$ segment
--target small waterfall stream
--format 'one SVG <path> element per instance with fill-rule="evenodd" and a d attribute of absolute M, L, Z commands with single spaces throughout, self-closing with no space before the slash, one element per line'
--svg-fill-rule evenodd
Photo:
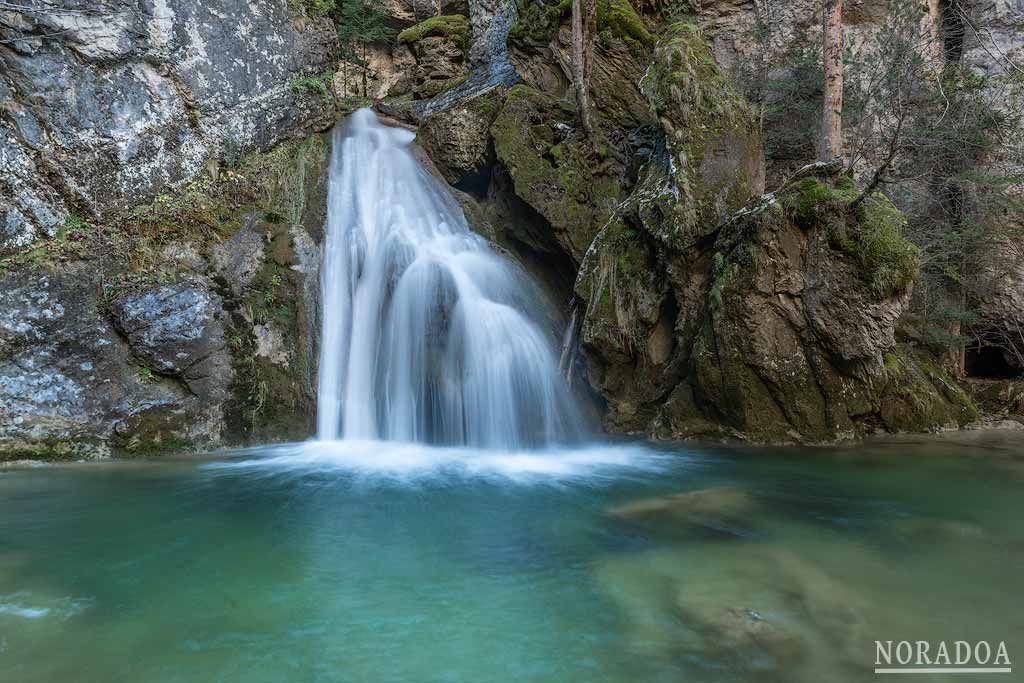
<path fill-rule="evenodd" d="M 524 273 L 491 249 L 485 240 L 470 231 L 457 201 L 414 159 L 409 147 L 415 134 L 381 124 L 369 108 L 357 111 L 334 131 L 325 249 L 322 270 L 322 327 L 318 398 L 318 439 L 376 439 L 499 448 L 543 446 L 576 438 L 580 418 L 560 372 L 552 343 L 528 313 L 537 306 L 532 291 L 523 283 Z"/>

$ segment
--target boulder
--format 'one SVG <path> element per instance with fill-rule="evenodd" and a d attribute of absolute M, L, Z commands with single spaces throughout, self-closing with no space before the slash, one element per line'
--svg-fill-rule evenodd
<path fill-rule="evenodd" d="M 256 229 L 257 223 L 251 215 L 241 229 L 224 242 L 213 247 L 213 264 L 217 272 L 226 282 L 236 295 L 240 295 L 252 282 L 263 266 L 265 242 L 264 236 Z"/>
<path fill-rule="evenodd" d="M 432 17 L 406 29 L 399 34 L 398 42 L 406 47 L 414 59 L 414 63 L 389 91 L 388 95 L 410 95 L 415 99 L 428 99 L 436 96 L 444 90 L 456 86 L 466 75 L 467 55 L 470 43 L 470 31 L 468 19 L 462 15 L 442 15 Z"/>
<path fill-rule="evenodd" d="M 223 303 L 219 296 L 210 291 L 210 283 L 197 279 L 172 285 L 163 285 L 128 294 L 114 302 L 111 307 L 114 324 L 127 340 L 132 352 L 146 368 L 157 374 L 180 378 L 196 396 L 211 402 L 227 399 L 232 378 L 231 364 L 225 340 Z"/>
<path fill-rule="evenodd" d="M 484 102 L 473 100 L 451 107 L 428 117 L 418 131 L 417 140 L 448 183 L 460 189 L 486 188 L 493 159 L 489 134 L 489 127 L 494 117 L 488 97 Z"/>
<path fill-rule="evenodd" d="M 105 456 L 113 451 L 154 450 L 186 444 L 209 444 L 218 441 L 224 428 L 222 406 L 213 399 L 226 395 L 230 374 L 213 372 L 210 377 L 192 376 L 199 395 L 175 379 L 164 379 L 132 360 L 136 351 L 107 319 L 101 270 L 88 263 L 54 272 L 46 270 L 7 274 L 0 284 L 0 459 L 32 458 L 75 458 Z M 184 359 L 172 358 L 168 361 L 181 367 Z M 203 367 L 217 368 L 215 357 Z M 199 371 L 200 365 L 194 362 L 189 368 Z"/>

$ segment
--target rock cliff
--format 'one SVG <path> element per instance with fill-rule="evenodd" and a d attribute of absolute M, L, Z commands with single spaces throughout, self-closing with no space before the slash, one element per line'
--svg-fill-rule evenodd
<path fill-rule="evenodd" d="M 925 351 L 898 331 L 917 273 L 917 250 L 902 237 L 903 215 L 880 193 L 857 202 L 854 186 L 827 166 L 796 167 L 764 137 L 771 124 L 743 95 L 743 71 L 766 40 L 779 48 L 814 28 L 808 3 L 786 6 L 770 36 L 760 35 L 754 6 L 728 0 L 691 5 L 598 0 L 591 88 L 599 133 L 588 140 L 578 125 L 570 81 L 569 2 L 540 0 L 419 3 L 403 0 L 378 3 L 390 37 L 352 50 L 338 44 L 337 19 L 300 0 L 186 2 L 86 0 L 60 6 L 28 0 L 0 14 L 0 458 L 140 453 L 309 436 L 314 413 L 319 245 L 326 203 L 327 142 L 320 133 L 351 107 L 368 104 L 416 129 L 425 160 L 453 189 L 473 226 L 540 279 L 565 313 L 552 330 L 567 333 L 564 369 L 581 395 L 590 399 L 608 430 L 666 438 L 723 437 L 763 442 L 824 442 L 877 430 L 910 431 L 960 426 L 977 416 L 972 401 Z M 967 5 L 967 16 L 991 29 L 997 50 L 968 37 L 956 46 L 978 70 L 1021 49 L 1013 8 Z M 853 5 L 846 27 L 854 44 L 877 31 L 884 8 L 870 2 Z M 1012 286 L 991 307 L 1016 310 Z M 941 19 L 942 6 L 932 3 L 924 21 Z M 997 273 L 1017 287 L 1013 268 Z"/>
<path fill-rule="evenodd" d="M 0 9 L 0 296 L 0 457 L 67 457 L 111 453 L 146 453 L 254 439 L 302 437 L 308 434 L 314 392 L 317 244 L 323 221 L 327 146 L 315 132 L 334 124 L 335 103 L 296 84 L 333 66 L 337 44 L 333 25 L 285 2 L 109 2 L 85 0 L 68 5 L 29 1 Z"/>

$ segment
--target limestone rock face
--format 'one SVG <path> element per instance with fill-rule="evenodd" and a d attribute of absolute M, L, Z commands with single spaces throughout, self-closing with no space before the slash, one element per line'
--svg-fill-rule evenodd
<path fill-rule="evenodd" d="M 127 339 L 133 353 L 148 368 L 157 373 L 181 378 L 195 395 L 210 402 L 226 399 L 232 378 L 230 359 L 226 346 L 223 318 L 223 304 L 220 297 L 210 291 L 209 283 L 196 280 L 172 285 L 164 285 L 126 296 L 112 304 L 113 323 Z"/>
<path fill-rule="evenodd" d="M 471 102 L 461 104 L 437 113 L 427 119 L 419 130 L 418 141 L 449 183 L 460 188 L 470 185 L 486 185 L 488 167 L 493 163 L 488 130 L 492 119 L 480 106 Z"/>
<path fill-rule="evenodd" d="M 22 3 L 25 7 L 0 13 L 0 201 L 0 251 L 13 251 L 41 235 L 53 235 L 70 210 L 98 220 L 148 199 L 160 190 L 191 180 L 209 159 L 268 149 L 282 139 L 329 126 L 334 121 L 333 105 L 323 98 L 293 91 L 289 84 L 300 76 L 328 71 L 338 43 L 331 22 L 292 17 L 286 0 L 216 0 L 212 2 L 143 2 L 86 0 L 71 9 L 50 3 Z"/>
<path fill-rule="evenodd" d="M 280 145 L 270 153 L 252 155 L 217 177 L 194 181 L 177 197 L 165 195 L 123 218 L 120 224 L 64 226 L 61 239 L 47 240 L 5 261 L 0 280 L 0 458 L 69 458 L 178 452 L 228 443 L 307 438 L 314 412 L 317 347 L 318 244 L 325 216 L 328 146 L 319 135 L 309 139 Z"/>
<path fill-rule="evenodd" d="M 701 241 L 662 246 L 642 226 L 631 227 L 628 221 L 597 241 L 591 269 L 582 271 L 577 291 L 589 302 L 582 332 L 583 347 L 591 369 L 591 381 L 608 400 L 607 424 L 612 428 L 674 438 L 693 436 L 731 436 L 762 442 L 822 442 L 860 433 L 877 425 L 896 431 L 918 431 L 963 425 L 977 417 L 971 400 L 942 371 L 895 342 L 895 324 L 909 301 L 909 288 L 917 268 L 917 251 L 899 236 L 898 212 L 880 195 L 863 202 L 861 213 L 852 218 L 845 207 L 852 195 L 841 182 L 832 190 L 828 181 L 810 179 L 778 195 L 766 195 L 701 236 Z"/>
<path fill-rule="evenodd" d="M 146 355 L 174 335 L 171 329 L 138 333 L 138 348 L 123 337 L 106 316 L 99 271 L 86 265 L 55 272 L 25 272 L 8 275 L 0 282 L 0 410 L 0 452 L 4 459 L 20 457 L 94 457 L 108 454 L 112 446 L 120 449 L 153 448 L 180 442 L 200 444 L 217 442 L 224 427 L 222 406 L 216 400 L 227 387 L 230 371 L 218 374 L 216 354 L 204 360 L 211 377 L 192 375 L 200 396 L 176 379 L 163 379 L 132 360 L 137 354 Z M 187 308 L 168 302 L 163 311 L 194 320 Z M 186 358 L 168 357 L 165 364 L 181 369 Z M 207 338 L 219 336 L 207 326 Z M 194 341 L 179 347 L 194 350 Z M 187 367 L 199 371 L 200 362 Z M 189 334 L 179 328 L 178 337 Z"/>

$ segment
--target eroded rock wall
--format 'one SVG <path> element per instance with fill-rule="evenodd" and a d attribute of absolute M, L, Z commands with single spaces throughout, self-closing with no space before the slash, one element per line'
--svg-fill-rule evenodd
<path fill-rule="evenodd" d="M 81 0 L 60 4 L 27 0 L 0 8 L 0 196 L 0 254 L 25 246 L 37 237 L 54 235 L 70 213 L 101 221 L 194 178 L 210 160 L 267 150 L 281 140 L 329 127 L 335 116 L 331 101 L 298 92 L 291 85 L 296 78 L 330 69 L 338 45 L 335 30 L 329 20 L 294 15 L 287 0 L 228 0 L 169 2 L 162 0 Z"/>
<path fill-rule="evenodd" d="M 300 3 L 277 0 L 190 2 L 87 0 L 58 4 L 30 0 L 0 8 L 0 289 L 4 311 L 0 332 L 0 458 L 149 453 L 309 435 L 315 407 L 318 252 L 324 217 L 328 145 L 320 135 L 338 116 L 334 99 L 302 87 L 303 79 L 333 70 L 338 47 L 335 25 Z"/>

